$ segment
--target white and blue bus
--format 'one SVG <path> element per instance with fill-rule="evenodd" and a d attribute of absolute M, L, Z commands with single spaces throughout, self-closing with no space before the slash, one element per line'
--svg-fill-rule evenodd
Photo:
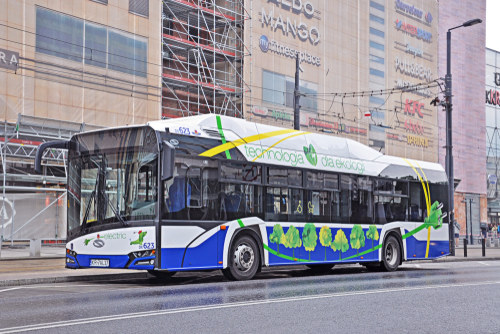
<path fill-rule="evenodd" d="M 370 269 L 396 270 L 403 261 L 438 258 L 449 254 L 448 224 L 443 221 L 447 207 L 447 176 L 439 164 L 384 155 L 356 141 L 332 136 L 281 128 L 218 115 L 201 115 L 191 117 L 150 122 L 146 125 L 121 127 L 76 134 L 68 141 L 54 141 L 41 144 L 38 149 L 35 164 L 36 171 L 41 172 L 43 151 L 52 148 L 68 148 L 67 211 L 67 235 L 66 268 L 98 267 L 147 270 L 157 277 L 166 278 L 180 271 L 221 269 L 228 279 L 249 280 L 264 266 L 305 265 L 316 271 L 327 271 L 336 264 L 359 263 Z"/>

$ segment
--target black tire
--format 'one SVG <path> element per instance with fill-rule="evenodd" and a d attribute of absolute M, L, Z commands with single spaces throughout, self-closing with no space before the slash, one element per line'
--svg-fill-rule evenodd
<path fill-rule="evenodd" d="M 148 270 L 148 273 L 155 277 L 156 278 L 162 280 L 168 280 L 177 272 L 164 271 L 152 270 Z"/>
<path fill-rule="evenodd" d="M 382 251 L 382 263 L 381 268 L 384 270 L 389 272 L 397 270 L 398 267 L 401 261 L 401 256 L 402 254 L 400 245 L 396 237 L 392 235 L 390 235 L 385 239 Z"/>
<path fill-rule="evenodd" d="M 257 272 L 260 266 L 260 252 L 256 242 L 253 238 L 247 235 L 243 235 L 236 238 L 231 245 L 229 254 L 228 255 L 228 264 L 227 268 L 223 270 L 223 273 L 226 278 L 230 280 L 249 280 L 253 278 Z"/>
<path fill-rule="evenodd" d="M 334 266 L 334 264 L 315 264 L 313 265 L 306 265 L 313 274 L 325 274 L 329 272 Z"/>

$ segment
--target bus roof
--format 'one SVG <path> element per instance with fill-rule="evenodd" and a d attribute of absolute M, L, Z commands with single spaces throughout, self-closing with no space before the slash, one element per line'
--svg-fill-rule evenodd
<path fill-rule="evenodd" d="M 361 143 L 350 139 L 328 135 L 282 128 L 265 124 L 252 122 L 242 119 L 225 116 L 207 114 L 203 115 L 149 122 L 149 126 L 158 131 L 168 131 L 172 133 L 222 140 L 223 144 L 213 148 L 200 155 L 208 157 L 236 148 L 245 156 L 247 160 L 280 165 L 341 172 L 377 176 L 381 176 L 398 165 L 406 171 L 402 174 L 410 174 L 416 177 L 415 171 L 423 170 L 421 174 L 433 174 L 432 179 L 436 182 L 447 182 L 443 167 L 436 163 L 385 155 Z"/>

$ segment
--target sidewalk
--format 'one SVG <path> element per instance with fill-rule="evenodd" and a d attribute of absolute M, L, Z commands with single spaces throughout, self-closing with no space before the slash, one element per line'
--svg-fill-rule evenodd
<path fill-rule="evenodd" d="M 0 260 L 0 287 L 7 286 L 17 286 L 22 285 L 88 281 L 109 280 L 139 278 L 145 278 L 150 277 L 148 273 L 143 271 L 112 269 L 83 269 L 73 270 L 65 268 L 65 248 L 62 246 L 44 246 L 41 250 L 41 256 L 37 258 L 29 258 L 29 247 L 8 248 L 3 247 Z M 420 260 L 416 262 L 447 262 L 470 261 L 479 261 L 500 260 L 500 248 L 486 248 L 486 256 L 482 258 L 482 250 L 480 246 L 468 246 L 468 257 L 464 258 L 463 248 L 456 248 L 456 256 L 450 256 L 434 260 Z"/>

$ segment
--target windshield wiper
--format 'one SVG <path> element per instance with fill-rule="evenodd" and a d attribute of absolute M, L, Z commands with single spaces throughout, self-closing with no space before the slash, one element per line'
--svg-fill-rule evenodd
<path fill-rule="evenodd" d="M 123 218 L 117 211 L 116 209 L 109 200 L 109 195 L 108 197 L 104 190 L 103 193 L 105 199 L 106 205 L 107 206 L 109 206 L 112 210 L 115 216 L 120 222 L 124 226 L 128 226 L 128 224 Z"/>
<path fill-rule="evenodd" d="M 92 202 L 95 198 L 96 193 L 97 181 L 96 179 L 96 184 L 90 196 L 85 213 L 81 226 L 83 228 L 85 228 L 87 223 L 88 216 L 90 211 L 90 209 Z"/>

